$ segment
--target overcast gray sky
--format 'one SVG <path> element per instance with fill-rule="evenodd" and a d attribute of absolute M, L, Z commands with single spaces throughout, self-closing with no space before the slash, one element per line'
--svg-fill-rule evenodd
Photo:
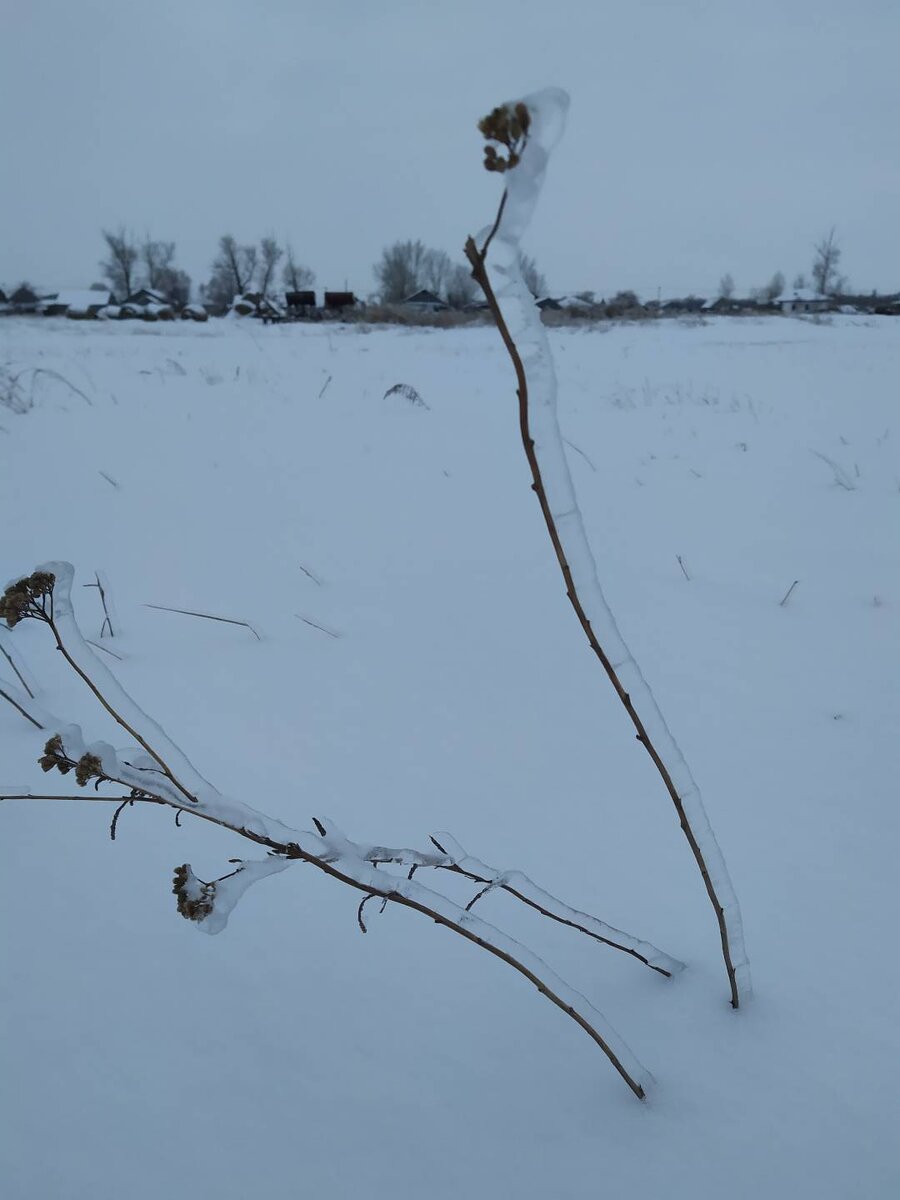
<path fill-rule="evenodd" d="M 177 241 L 179 263 L 199 282 L 207 277 L 218 236 L 291 238 L 299 258 L 315 268 L 318 286 L 373 290 L 372 266 L 385 243 L 417 237 L 460 258 L 462 242 L 491 218 L 499 180 L 482 172 L 477 119 L 498 102 L 551 83 L 565 87 L 573 98 L 568 132 L 554 160 L 529 244 L 555 293 L 592 287 L 599 295 L 632 286 L 644 296 L 715 292 L 721 274 L 731 272 L 743 292 L 776 272 L 809 271 L 813 242 L 835 224 L 851 283 L 863 289 L 900 290 L 900 1 L 888 0 L 380 0 L 0 0 L 0 283 L 27 278 L 44 287 L 85 286 L 99 277 L 100 228 L 119 226 Z"/>

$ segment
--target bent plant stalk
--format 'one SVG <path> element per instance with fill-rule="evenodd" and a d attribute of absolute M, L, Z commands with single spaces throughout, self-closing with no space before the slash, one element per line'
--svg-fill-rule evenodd
<path fill-rule="evenodd" d="M 537 307 L 524 282 L 519 265 L 519 241 L 529 223 L 542 186 L 549 156 L 564 130 L 569 98 L 561 89 L 547 89 L 515 104 L 500 106 L 479 124 L 487 140 L 485 167 L 503 174 L 507 182 L 493 226 L 480 237 L 481 247 L 470 236 L 464 250 L 493 316 L 516 375 L 520 434 L 536 494 L 570 602 L 592 650 L 602 666 L 672 800 L 716 916 L 733 1009 L 751 989 L 739 904 L 697 785 L 647 683 L 620 632 L 603 593 L 568 468 L 556 411 L 556 382 L 550 348 Z M 631 694 L 638 697 L 645 716 L 640 715 Z"/>
<path fill-rule="evenodd" d="M 433 838 L 438 854 L 353 843 L 329 823 L 314 819 L 317 833 L 297 831 L 217 792 L 196 770 L 178 746 L 136 704 L 88 647 L 76 622 L 71 601 L 73 570 L 69 564 L 50 563 L 8 588 L 0 600 L 0 615 L 11 627 L 29 617 L 47 625 L 62 657 L 112 718 L 133 737 L 147 755 L 142 761 L 99 742 L 86 747 L 78 726 L 57 725 L 39 761 L 45 771 L 73 772 L 80 788 L 93 781 L 95 793 L 70 796 L 0 791 L 0 800 L 86 800 L 117 804 L 109 832 L 114 841 L 118 822 L 125 808 L 138 802 L 166 806 L 176 810 L 176 821 L 185 812 L 227 829 L 269 850 L 268 858 L 257 862 L 238 860 L 238 868 L 209 883 L 197 879 L 188 863 L 174 871 L 179 911 L 208 933 L 220 932 L 244 889 L 295 862 L 305 862 L 368 897 L 378 897 L 420 913 L 509 965 L 584 1030 L 599 1047 L 636 1097 L 643 1100 L 649 1075 L 592 1003 L 561 980 L 535 953 L 470 911 L 485 891 L 499 887 L 539 912 L 633 956 L 667 977 L 682 965 L 653 947 L 561 903 L 520 874 L 498 872 L 466 854 L 447 834 L 441 834 L 450 852 Z M 465 908 L 412 878 L 423 867 L 451 871 L 486 886 Z M 377 868 L 388 863 L 410 868 L 406 878 L 391 875 Z M 99 787 L 112 784 L 125 789 L 122 795 L 99 794 Z"/>

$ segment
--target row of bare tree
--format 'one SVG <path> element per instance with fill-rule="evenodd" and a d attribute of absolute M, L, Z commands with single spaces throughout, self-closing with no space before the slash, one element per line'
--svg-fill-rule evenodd
<path fill-rule="evenodd" d="M 377 282 L 379 297 L 382 303 L 399 303 L 422 290 L 427 290 L 453 307 L 461 307 L 476 300 L 481 292 L 472 277 L 470 266 L 460 263 L 454 263 L 445 251 L 425 246 L 420 240 L 395 242 L 383 250 L 381 258 L 372 269 Z M 521 255 L 520 265 L 528 287 L 536 298 L 546 294 L 546 282 L 532 258 Z"/>
<path fill-rule="evenodd" d="M 811 274 L 813 288 L 823 296 L 832 296 L 846 292 L 848 288 L 848 279 L 838 271 L 842 250 L 836 239 L 836 228 L 832 228 L 815 246 Z M 775 273 L 767 284 L 760 288 L 751 289 L 750 297 L 761 302 L 770 302 L 784 292 L 786 281 L 781 271 Z M 735 291 L 735 283 L 731 274 L 727 273 L 720 279 L 718 295 L 725 299 L 733 298 Z M 796 289 L 807 289 L 810 285 L 806 275 L 801 273 L 794 278 L 792 286 Z"/>

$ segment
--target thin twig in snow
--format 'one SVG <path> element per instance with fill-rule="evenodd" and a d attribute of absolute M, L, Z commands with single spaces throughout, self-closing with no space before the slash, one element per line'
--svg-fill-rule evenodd
<path fill-rule="evenodd" d="M 322 587 L 322 582 L 313 572 L 308 569 L 301 563 L 299 566 L 300 570 L 316 584 Z"/>
<path fill-rule="evenodd" d="M 106 595 L 99 576 L 99 572 L 95 571 L 95 583 L 89 583 L 81 585 L 86 588 L 90 588 L 94 587 L 98 590 L 104 614 L 104 620 L 101 625 L 100 638 L 104 638 L 104 632 L 108 626 L 110 638 L 115 636 L 106 600 Z"/>
<path fill-rule="evenodd" d="M 194 616 L 200 618 L 244 627 L 250 630 L 258 640 L 262 640 L 255 628 L 246 621 L 219 616 L 196 611 L 148 603 L 142 605 L 152 609 Z"/>
<path fill-rule="evenodd" d="M 678 553 L 676 557 L 679 564 L 686 580 L 691 582 L 691 577 L 688 572 L 684 563 L 682 556 Z"/>
<path fill-rule="evenodd" d="M 122 656 L 102 645 L 90 639 L 85 639 L 87 644 L 103 652 L 120 661 L 124 661 Z M 87 587 L 92 585 L 83 585 Z"/>
<path fill-rule="evenodd" d="M 334 639 L 340 639 L 343 635 L 341 632 L 330 629 L 298 613 L 294 615 L 305 623 L 321 631 Z"/>
<path fill-rule="evenodd" d="M 793 591 L 800 581 L 798 580 L 794 580 L 779 603 L 779 606 L 785 606 Z"/>
<path fill-rule="evenodd" d="M 564 438 L 564 443 L 580 455 L 588 464 L 592 471 L 596 472 L 597 469 L 595 465 L 585 452 L 568 439 Z"/>

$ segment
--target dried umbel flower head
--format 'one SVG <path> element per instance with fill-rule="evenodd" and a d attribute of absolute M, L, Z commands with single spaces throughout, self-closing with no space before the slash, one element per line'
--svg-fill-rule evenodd
<path fill-rule="evenodd" d="M 43 755 L 38 761 L 43 771 L 48 772 L 54 768 L 59 770 L 62 774 L 66 774 L 73 769 L 73 763 L 66 755 L 61 738 L 58 734 L 51 737 L 45 745 Z"/>
<path fill-rule="evenodd" d="M 101 780 L 105 778 L 103 774 L 101 761 L 98 756 L 86 752 L 77 762 L 75 766 L 75 777 L 78 785 L 84 787 L 90 780 L 95 778 Z"/>
<path fill-rule="evenodd" d="M 215 883 L 206 883 L 198 878 L 192 871 L 190 864 L 184 864 L 175 869 L 172 892 L 176 895 L 178 912 L 187 919 L 199 922 L 203 920 L 213 911 L 216 887 Z"/>
<path fill-rule="evenodd" d="M 509 151 L 507 158 L 500 154 L 495 146 L 490 144 L 485 147 L 485 157 L 484 166 L 489 171 L 504 172 L 515 167 L 520 160 L 522 151 L 527 141 L 531 118 L 527 106 L 521 101 L 513 105 L 502 105 L 497 107 L 479 122 L 478 128 L 489 142 L 495 142 Z"/>
<path fill-rule="evenodd" d="M 5 620 L 9 628 L 14 628 L 19 621 L 29 618 L 47 619 L 46 599 L 52 595 L 56 577 L 51 573 L 38 571 L 7 586 L 0 600 L 0 620 Z"/>

